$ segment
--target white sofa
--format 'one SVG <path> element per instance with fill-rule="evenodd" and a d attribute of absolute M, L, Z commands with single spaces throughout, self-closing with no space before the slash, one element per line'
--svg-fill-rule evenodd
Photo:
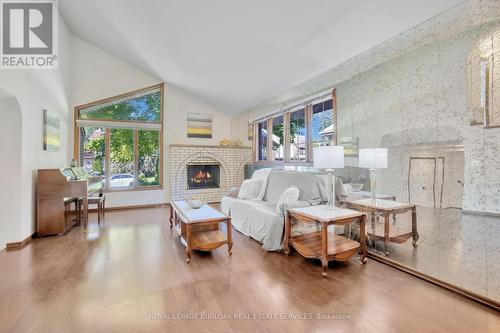
<path fill-rule="evenodd" d="M 305 172 L 278 170 L 261 169 L 254 172 L 251 178 L 264 178 L 265 191 L 262 200 L 253 200 L 237 199 L 237 191 L 222 198 L 221 205 L 222 212 L 231 216 L 234 228 L 245 235 L 249 236 L 263 244 L 263 249 L 270 251 L 281 250 L 284 230 L 284 211 L 288 208 L 321 204 L 327 201 L 328 196 L 326 188 L 326 175 Z M 279 208 L 279 214 L 276 207 L 282 192 L 291 186 L 298 187 L 300 193 L 298 201 L 287 204 Z M 309 224 L 294 224 L 292 228 L 292 235 L 300 234 L 317 231 L 317 226 Z M 344 193 L 345 189 L 340 181 L 336 179 L 336 194 Z M 262 176 L 267 172 L 267 177 Z"/>

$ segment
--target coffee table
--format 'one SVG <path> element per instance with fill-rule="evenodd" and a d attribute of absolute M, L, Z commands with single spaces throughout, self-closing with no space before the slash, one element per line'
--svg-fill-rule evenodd
<path fill-rule="evenodd" d="M 193 209 L 183 200 L 170 202 L 170 229 L 174 228 L 181 239 L 181 243 L 186 246 L 187 263 L 191 263 L 191 256 L 192 250 L 210 251 L 226 244 L 228 245 L 228 253 L 232 256 L 232 247 L 233 245 L 231 233 L 231 218 L 206 204 L 198 209 Z M 219 228 L 219 223 L 226 223 L 227 229 L 226 235 Z"/>
<path fill-rule="evenodd" d="M 347 261 L 358 252 L 362 255 L 361 262 L 366 264 L 365 223 L 366 217 L 365 213 L 353 210 L 342 208 L 337 208 L 333 210 L 324 205 L 319 205 L 300 208 L 288 209 L 285 219 L 285 237 L 284 244 L 285 252 L 288 256 L 290 252 L 289 246 L 293 246 L 303 257 L 320 259 L 322 263 L 322 276 L 327 277 L 328 262 L 333 260 L 340 261 Z M 347 225 L 357 221 L 360 223 L 360 242 L 355 241 L 328 231 L 328 225 Z M 307 223 L 317 223 L 321 224 L 321 231 L 291 237 L 291 223 L 293 219 Z"/>

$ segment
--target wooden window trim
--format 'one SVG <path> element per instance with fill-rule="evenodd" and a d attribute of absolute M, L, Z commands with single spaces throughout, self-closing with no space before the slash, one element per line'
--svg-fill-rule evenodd
<path fill-rule="evenodd" d="M 160 83 L 143 88 L 134 90 L 121 94 L 84 104 L 80 105 L 74 107 L 73 119 L 74 145 L 73 155 L 78 164 L 80 164 L 80 136 L 79 129 L 77 125 L 77 121 L 79 117 L 79 111 L 82 109 L 113 101 L 119 99 L 135 95 L 139 93 L 157 88 L 160 88 L 160 125 L 159 136 L 160 134 L 159 146 L 160 155 L 159 162 L 159 181 L 160 185 L 156 186 L 138 186 L 138 178 L 136 177 L 138 165 L 138 142 L 136 137 L 139 129 L 133 129 L 134 133 L 134 187 L 129 189 L 109 189 L 110 179 L 110 129 L 106 127 L 105 152 L 105 185 L 104 192 L 123 192 L 140 191 L 163 190 L 163 163 L 164 153 L 163 149 L 164 125 L 164 121 L 165 87 L 164 83 Z M 147 123 L 143 121 L 120 120 L 114 122 L 127 123 Z M 109 122 L 114 120 L 105 120 Z"/>
<path fill-rule="evenodd" d="M 268 120 L 267 118 L 267 154 L 266 159 L 267 161 L 271 161 L 274 160 L 273 155 L 273 141 L 272 122 L 273 118 L 269 118 Z"/>
<path fill-rule="evenodd" d="M 336 89 L 332 89 L 331 95 L 332 97 L 332 111 L 333 115 L 332 117 L 334 124 L 334 135 L 333 142 L 334 140 L 334 145 L 337 145 L 338 139 L 338 130 L 337 113 L 338 115 L 337 106 L 337 96 Z"/>
<path fill-rule="evenodd" d="M 286 112 L 285 114 L 284 112 L 284 140 L 285 144 L 284 155 L 284 159 L 283 163 L 289 163 L 290 161 L 290 156 L 289 158 L 290 152 L 290 131 L 289 133 L 290 126 L 290 112 Z"/>
<path fill-rule="evenodd" d="M 312 144 L 312 105 L 310 104 L 305 107 L 305 115 L 306 137 L 306 160 L 307 162 L 311 162 L 313 161 Z"/>

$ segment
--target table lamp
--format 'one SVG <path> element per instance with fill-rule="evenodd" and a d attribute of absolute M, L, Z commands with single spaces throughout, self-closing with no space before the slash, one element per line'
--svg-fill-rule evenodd
<path fill-rule="evenodd" d="M 328 177 L 328 181 L 327 188 L 329 197 L 328 200 L 328 207 L 331 209 L 335 209 L 335 193 L 334 170 L 336 168 L 344 168 L 344 146 L 321 146 L 319 147 L 314 147 L 313 152 L 313 163 L 314 167 L 320 169 L 324 169 L 327 173 Z"/>
<path fill-rule="evenodd" d="M 383 148 L 371 148 L 367 149 L 359 149 L 359 168 L 366 168 L 370 169 L 370 180 L 371 198 L 373 203 L 377 202 L 376 201 L 376 169 L 386 169 L 388 164 L 387 159 L 387 149 Z"/>

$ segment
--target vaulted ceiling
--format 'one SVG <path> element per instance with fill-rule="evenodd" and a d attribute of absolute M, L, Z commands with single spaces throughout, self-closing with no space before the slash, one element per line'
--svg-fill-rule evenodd
<path fill-rule="evenodd" d="M 61 13 L 72 32 L 95 45 L 157 77 L 184 90 L 217 109 L 228 114 L 239 113 L 288 88 L 306 80 L 462 2 L 461 0 L 218 0 L 59 0 Z"/>

